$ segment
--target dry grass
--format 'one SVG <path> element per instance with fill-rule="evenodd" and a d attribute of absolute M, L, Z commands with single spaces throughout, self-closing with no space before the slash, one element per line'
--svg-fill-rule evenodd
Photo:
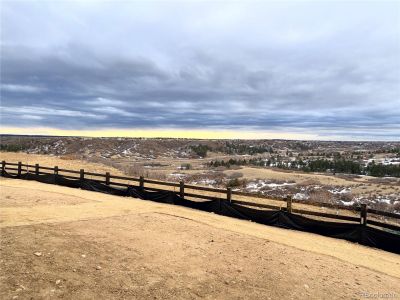
<path fill-rule="evenodd" d="M 311 174 L 295 172 L 283 172 L 279 170 L 268 169 L 262 168 L 255 168 L 244 167 L 240 171 L 246 179 L 260 179 L 258 178 L 266 179 L 270 179 L 280 181 L 293 181 L 300 184 L 312 182 L 315 184 L 330 185 L 341 185 L 346 186 L 354 184 L 354 182 L 349 180 L 332 176 L 327 175 Z M 224 172 L 229 175 L 233 172 L 230 169 Z"/>

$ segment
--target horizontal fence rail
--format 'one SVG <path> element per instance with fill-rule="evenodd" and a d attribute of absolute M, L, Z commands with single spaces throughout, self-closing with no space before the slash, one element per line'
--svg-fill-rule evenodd
<path fill-rule="evenodd" d="M 17 176 L 22 176 L 22 172 L 29 172 L 38 175 L 52 175 L 57 176 L 60 172 L 74 174 L 79 176 L 67 175 L 62 175 L 63 177 L 71 179 L 82 180 L 87 176 L 93 176 L 105 179 L 95 179 L 91 178 L 90 180 L 108 185 L 112 185 L 126 187 L 133 186 L 130 184 L 112 181 L 112 179 L 123 180 L 137 182 L 140 188 L 152 191 L 167 191 L 163 189 L 150 186 L 145 186 L 146 182 L 148 184 L 173 187 L 177 189 L 176 193 L 183 199 L 187 197 L 208 200 L 214 200 L 227 201 L 230 203 L 265 209 L 273 209 L 284 210 L 290 213 L 294 213 L 348 221 L 355 222 L 359 222 L 364 225 L 372 225 L 398 231 L 400 226 L 396 225 L 369 219 L 367 220 L 368 213 L 379 216 L 400 220 L 400 214 L 376 210 L 368 207 L 364 204 L 358 207 L 351 207 L 343 205 L 311 201 L 306 202 L 293 199 L 289 195 L 285 199 L 266 196 L 265 195 L 231 190 L 231 188 L 224 189 L 185 184 L 183 181 L 179 182 L 169 182 L 142 178 L 111 175 L 109 172 L 101 173 L 87 172 L 83 169 L 78 170 L 70 170 L 57 167 L 59 166 L 49 167 L 41 166 L 37 164 L 34 165 L 2 161 L 2 167 L 1 174 L 3 177 L 6 171 L 15 171 Z M 355 212 L 359 212 L 359 217 L 343 215 L 292 208 L 292 203 L 296 203 L 308 206 L 315 206 Z M 253 198 L 257 198 L 282 202 L 283 206 L 232 199 L 233 195 Z M 196 190 L 220 194 L 220 196 L 209 195 L 187 192 L 187 190 Z M 40 170 L 51 171 L 49 172 L 44 172 Z"/>

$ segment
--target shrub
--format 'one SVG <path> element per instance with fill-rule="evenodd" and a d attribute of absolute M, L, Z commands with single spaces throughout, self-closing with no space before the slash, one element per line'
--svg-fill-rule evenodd
<path fill-rule="evenodd" d="M 237 179 L 239 178 L 233 178 L 235 179 L 231 179 L 226 183 L 226 187 L 229 188 L 229 187 L 231 188 L 235 188 L 242 187 L 246 186 L 247 182 L 245 179 L 241 180 Z"/>
<path fill-rule="evenodd" d="M 188 170 L 192 169 L 192 165 L 189 163 L 183 163 L 185 164 L 181 164 L 181 169 L 184 170 Z"/>
<path fill-rule="evenodd" d="M 234 172 L 228 176 L 230 177 L 228 178 L 233 179 L 237 179 L 243 177 L 243 173 L 239 172 Z"/>
<path fill-rule="evenodd" d="M 226 187 L 231 187 L 231 188 L 235 187 L 239 187 L 241 185 L 239 180 L 238 178 L 234 178 L 234 179 L 229 180 L 226 185 Z"/>

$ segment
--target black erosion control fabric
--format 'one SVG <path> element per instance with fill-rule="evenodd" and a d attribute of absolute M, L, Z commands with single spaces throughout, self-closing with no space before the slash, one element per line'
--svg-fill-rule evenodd
<path fill-rule="evenodd" d="M 118 188 L 109 186 L 90 179 L 78 180 L 69 179 L 59 175 L 38 175 L 29 173 L 22 174 L 19 178 L 64 186 L 105 193 L 113 195 L 131 197 L 147 200 L 178 205 L 200 210 L 251 221 L 267 225 L 296 230 L 309 232 L 335 238 L 343 239 L 365 245 L 400 254 L 400 232 L 391 232 L 374 228 L 360 224 L 350 223 L 332 222 L 317 220 L 279 210 L 260 210 L 237 204 L 219 200 L 194 201 L 183 199 L 174 192 L 170 191 L 148 191 L 135 186 L 130 186 L 126 188 Z M 18 178 L 18 176 L 4 172 L 3 176 L 10 178 Z"/>

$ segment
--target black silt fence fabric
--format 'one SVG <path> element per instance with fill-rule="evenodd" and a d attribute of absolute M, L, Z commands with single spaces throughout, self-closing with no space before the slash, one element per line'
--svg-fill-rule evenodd
<path fill-rule="evenodd" d="M 126 188 L 118 188 L 109 186 L 89 179 L 79 180 L 68 179 L 60 175 L 38 175 L 30 173 L 21 174 L 21 179 L 34 180 L 45 183 L 55 184 L 64 186 L 105 193 L 113 195 L 131 197 L 147 200 L 184 206 L 191 208 L 246 220 L 250 220 L 262 224 L 284 228 L 314 233 L 330 237 L 339 238 L 388 251 L 400 254 L 400 232 L 390 232 L 359 224 L 351 223 L 332 222 L 317 220 L 279 210 L 262 210 L 251 208 L 241 205 L 218 200 L 197 201 L 185 200 L 178 196 L 175 192 L 169 191 L 147 191 L 135 186 L 130 186 Z M 3 176 L 10 178 L 18 178 L 18 176 L 4 172 Z"/>

